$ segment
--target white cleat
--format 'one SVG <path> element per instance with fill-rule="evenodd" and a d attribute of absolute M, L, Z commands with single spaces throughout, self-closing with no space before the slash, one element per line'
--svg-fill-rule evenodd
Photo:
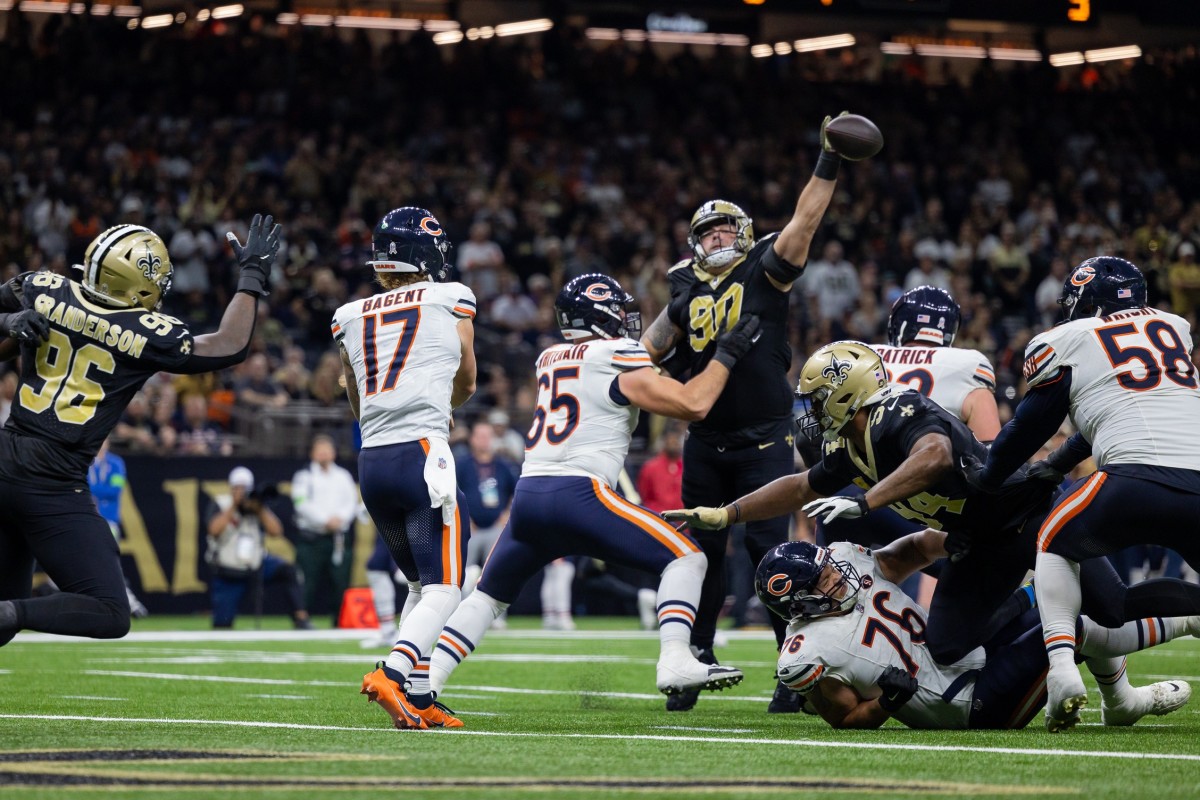
<path fill-rule="evenodd" d="M 1079 722 L 1081 709 L 1089 703 L 1086 690 L 1077 667 L 1073 666 L 1058 670 L 1051 667 L 1047 679 L 1048 699 L 1045 718 L 1047 730 L 1052 733 L 1068 730 Z"/>
<path fill-rule="evenodd" d="M 1196 638 L 1200 638 L 1200 616 L 1191 616 L 1186 618 L 1185 626 L 1187 633 Z"/>
<path fill-rule="evenodd" d="M 719 690 L 739 684 L 744 678 L 743 672 L 735 668 L 719 665 L 707 665 L 693 658 L 682 659 L 660 660 L 657 666 L 657 689 L 668 696 L 686 691 L 708 691 Z"/>
<path fill-rule="evenodd" d="M 1111 707 L 1102 703 L 1101 716 L 1103 724 L 1107 726 L 1130 726 L 1146 715 L 1162 716 L 1181 708 L 1189 702 L 1191 694 L 1190 684 L 1180 680 L 1170 680 L 1155 683 L 1147 686 L 1134 688 L 1132 692 L 1133 698 L 1129 704 L 1122 703 Z"/>
<path fill-rule="evenodd" d="M 637 598 L 640 625 L 642 630 L 650 631 L 658 629 L 657 611 L 656 607 L 657 601 L 657 594 L 654 589 L 644 588 L 638 591 Z"/>

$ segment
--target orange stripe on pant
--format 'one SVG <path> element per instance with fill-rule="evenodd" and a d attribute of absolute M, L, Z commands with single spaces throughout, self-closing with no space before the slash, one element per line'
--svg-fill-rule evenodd
<path fill-rule="evenodd" d="M 1028 724 L 1029 719 L 1036 710 L 1030 708 L 1031 703 L 1039 697 L 1044 688 L 1048 672 L 1047 667 L 1034 682 L 1029 691 L 1016 708 L 1007 725 L 1010 729 L 1022 727 Z"/>
<path fill-rule="evenodd" d="M 595 495 L 606 508 L 650 535 L 669 550 L 677 557 L 682 557 L 696 551 L 692 549 L 684 550 L 674 543 L 653 524 L 626 508 L 622 508 L 620 504 L 625 504 L 639 512 L 645 513 L 643 509 L 622 499 L 614 494 L 611 499 L 605 495 L 602 484 L 593 478 L 592 483 Z"/>
<path fill-rule="evenodd" d="M 1044 522 L 1039 532 L 1038 543 L 1039 552 L 1045 552 L 1054 538 L 1062 529 L 1069 522 L 1090 504 L 1107 478 L 1106 472 L 1098 471 L 1065 500 L 1054 509 Z"/>
<path fill-rule="evenodd" d="M 462 582 L 460 573 L 459 542 L 461 535 L 461 505 L 455 504 L 454 519 L 452 525 L 443 525 L 442 531 L 443 535 L 443 577 L 442 584 L 461 586 Z M 439 508 L 437 513 L 441 513 Z"/>

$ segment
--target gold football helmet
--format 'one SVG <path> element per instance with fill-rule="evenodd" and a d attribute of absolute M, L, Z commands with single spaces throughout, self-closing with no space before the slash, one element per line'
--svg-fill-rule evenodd
<path fill-rule="evenodd" d="M 157 310 L 170 287 L 173 270 L 165 244 L 157 234 L 145 227 L 129 224 L 123 224 L 105 230 L 87 248 L 84 257 L 82 287 L 89 296 L 102 304 L 118 308 L 142 308 L 148 311 Z"/>
<path fill-rule="evenodd" d="M 797 419 L 801 435 L 814 443 L 819 433 L 827 442 L 837 441 L 844 427 L 860 409 L 886 397 L 889 385 L 885 369 L 878 354 L 865 344 L 855 341 L 840 341 L 826 345 L 815 352 L 807 361 L 802 369 L 796 395 L 804 407 Z"/>
<path fill-rule="evenodd" d="M 744 257 L 754 245 L 755 239 L 752 220 L 740 207 L 733 203 L 720 199 L 707 201 L 694 214 L 691 221 L 688 243 L 695 257 L 695 264 L 706 271 L 719 270 Z M 733 246 L 707 253 L 700 242 L 701 235 L 709 228 L 717 224 L 730 224 L 736 229 L 736 236 Z"/>

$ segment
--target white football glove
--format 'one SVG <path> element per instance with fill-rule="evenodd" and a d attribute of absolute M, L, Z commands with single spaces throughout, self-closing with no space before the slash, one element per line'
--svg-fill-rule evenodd
<path fill-rule="evenodd" d="M 424 470 L 424 478 L 427 486 L 432 508 L 442 508 L 443 525 L 451 525 L 454 520 L 456 504 L 456 472 L 454 459 L 448 443 L 444 440 L 430 438 L 426 464 Z"/>
<path fill-rule="evenodd" d="M 827 524 L 836 518 L 854 519 L 865 515 L 871 511 L 864 496 L 834 496 L 813 501 L 804 505 L 802 509 L 810 518 L 820 517 L 820 521 Z"/>
<path fill-rule="evenodd" d="M 729 513 L 727 507 L 695 507 L 682 509 L 664 511 L 661 515 L 665 520 L 674 522 L 683 521 L 687 523 L 689 527 L 701 530 L 720 530 L 729 526 Z"/>

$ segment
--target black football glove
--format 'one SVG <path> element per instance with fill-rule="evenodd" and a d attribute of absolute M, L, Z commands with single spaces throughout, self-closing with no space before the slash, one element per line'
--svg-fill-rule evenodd
<path fill-rule="evenodd" d="M 227 232 L 226 237 L 233 250 L 241 271 L 236 291 L 248 293 L 257 297 L 266 297 L 269 293 L 267 289 L 270 272 L 276 257 L 280 243 L 281 226 L 273 223 L 273 217 L 268 214 L 264 220 L 261 214 L 255 214 L 250 226 L 244 247 L 233 232 Z"/>
<path fill-rule="evenodd" d="M 972 490 L 979 492 L 990 494 L 995 492 L 997 488 L 984 481 L 985 464 L 972 454 L 965 454 L 960 457 L 959 471 Z"/>
<path fill-rule="evenodd" d="M 943 547 L 949 555 L 950 561 L 956 563 L 969 554 L 972 543 L 972 539 L 971 535 L 961 530 L 956 529 L 948 532 L 944 540 Z"/>
<path fill-rule="evenodd" d="M 894 713 L 911 699 L 918 689 L 918 681 L 905 670 L 892 666 L 886 667 L 876 682 L 883 692 L 878 699 L 879 705 L 890 713 Z"/>
<path fill-rule="evenodd" d="M 1047 460 L 1042 460 L 1032 463 L 1026 472 L 1026 478 L 1036 480 L 1044 481 L 1056 486 L 1064 480 L 1064 473 L 1055 467 Z"/>
<path fill-rule="evenodd" d="M 717 339 L 717 345 L 714 360 L 732 370 L 737 361 L 741 359 L 758 340 L 761 336 L 759 318 L 755 315 L 748 314 L 742 316 L 734 327 L 721 334 Z"/>
<path fill-rule="evenodd" d="M 9 314 L 0 314 L 0 328 L 10 337 L 20 341 L 38 343 L 48 338 L 51 326 L 47 318 L 40 313 L 32 309 L 27 309 Z"/>

